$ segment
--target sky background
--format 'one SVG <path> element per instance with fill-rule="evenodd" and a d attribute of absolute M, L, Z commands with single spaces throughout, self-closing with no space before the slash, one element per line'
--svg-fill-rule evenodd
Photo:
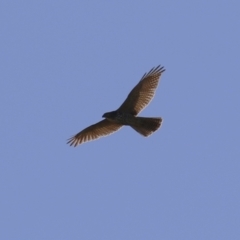
<path fill-rule="evenodd" d="M 1 0 L 0 7 L 0 96 L 1 109 L 0 140 L 1 144 L 0 159 L 0 239 L 33 240 L 51 239 L 118 240 L 142 239 L 186 240 L 239 239 L 240 233 L 240 94 L 240 1 L 194 1 L 190 0 L 180 1 L 39 1 L 11 1 Z M 125 127 L 111 136 L 87 143 L 74 148 L 67 145 L 66 140 L 84 128 L 101 120 L 103 113 L 118 108 L 130 91 L 138 82 L 143 74 L 159 64 L 166 68 L 152 103 L 139 115 L 160 117 L 164 119 L 161 129 L 148 138 L 143 137 L 129 127 Z"/>

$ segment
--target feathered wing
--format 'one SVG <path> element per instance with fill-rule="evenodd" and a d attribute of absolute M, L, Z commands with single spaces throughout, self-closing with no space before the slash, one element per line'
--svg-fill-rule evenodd
<path fill-rule="evenodd" d="M 165 71 L 164 67 L 159 66 L 155 68 L 153 68 L 147 73 L 145 73 L 139 82 L 132 90 L 129 94 L 125 101 L 123 103 L 119 108 L 118 110 L 124 112 L 136 115 L 147 106 L 154 96 L 156 88 L 157 88 L 158 84 L 161 74 Z"/>
<path fill-rule="evenodd" d="M 103 137 L 113 133 L 118 130 L 122 127 L 122 125 L 117 123 L 111 122 L 106 119 L 103 120 L 86 128 L 74 136 L 69 139 L 68 140 L 67 144 L 73 145 L 75 147 L 80 144 L 85 142 L 97 139 L 101 137 Z"/>

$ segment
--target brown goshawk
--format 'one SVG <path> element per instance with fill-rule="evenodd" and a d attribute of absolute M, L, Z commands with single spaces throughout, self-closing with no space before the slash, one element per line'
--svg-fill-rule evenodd
<path fill-rule="evenodd" d="M 125 125 L 131 126 L 135 130 L 142 135 L 146 137 L 156 131 L 161 125 L 163 120 L 160 117 L 158 118 L 137 117 L 140 111 L 144 109 L 147 106 L 154 96 L 156 88 L 157 88 L 161 74 L 166 70 L 160 66 L 151 69 L 148 73 L 145 73 L 139 82 L 132 90 L 129 94 L 126 99 L 123 103 L 117 110 L 110 112 L 104 113 L 102 117 L 106 119 L 101 121 L 86 128 L 69 139 L 67 143 L 75 147 L 80 144 L 88 141 L 97 139 L 101 137 L 106 136 L 113 133 L 118 130 Z"/>

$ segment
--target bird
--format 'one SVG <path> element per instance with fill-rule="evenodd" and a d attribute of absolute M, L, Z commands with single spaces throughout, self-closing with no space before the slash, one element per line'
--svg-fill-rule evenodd
<path fill-rule="evenodd" d="M 130 92 L 125 100 L 122 104 L 117 110 L 105 113 L 101 116 L 105 119 L 84 129 L 78 133 L 67 140 L 67 144 L 75 147 L 83 143 L 93 140 L 95 140 L 101 137 L 107 136 L 115 132 L 124 126 L 129 126 L 131 127 L 140 134 L 145 137 L 149 136 L 154 132 L 159 129 L 162 124 L 163 120 L 161 117 L 139 117 L 137 116 L 150 102 L 153 98 L 161 76 L 165 69 L 163 66 L 159 65 L 159 66 L 152 68 L 149 72 L 144 74 L 141 79 L 135 87 Z"/>

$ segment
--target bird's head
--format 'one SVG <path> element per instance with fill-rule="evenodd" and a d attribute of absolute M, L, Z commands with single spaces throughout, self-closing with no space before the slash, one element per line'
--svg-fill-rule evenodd
<path fill-rule="evenodd" d="M 105 118 L 107 118 L 109 114 L 108 112 L 106 113 L 104 113 L 102 117 Z"/>
<path fill-rule="evenodd" d="M 108 112 L 104 113 L 102 117 L 108 119 L 109 120 L 114 119 L 116 114 L 114 110 L 113 112 Z"/>

